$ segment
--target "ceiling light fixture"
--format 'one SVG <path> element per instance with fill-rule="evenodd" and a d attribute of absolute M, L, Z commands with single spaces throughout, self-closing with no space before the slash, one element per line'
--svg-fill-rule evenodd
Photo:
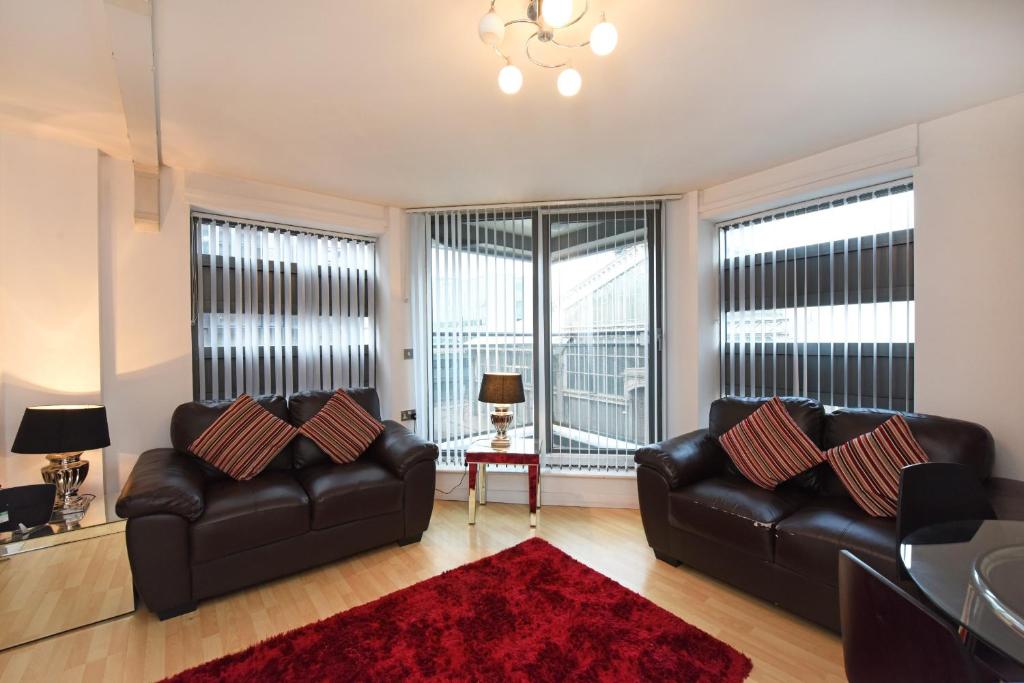
<path fill-rule="evenodd" d="M 499 87 L 504 93 L 515 94 L 522 88 L 523 74 L 500 48 L 508 27 L 517 24 L 530 24 L 535 30 L 524 40 L 524 50 L 526 58 L 535 65 L 547 69 L 560 70 L 557 82 L 558 91 L 564 96 L 572 97 L 581 90 L 582 76 L 571 64 L 569 60 L 554 62 L 539 59 L 530 52 L 535 40 L 562 50 L 571 50 L 588 47 L 598 56 L 608 55 L 615 49 L 618 39 L 617 29 L 602 15 L 600 22 L 592 28 L 589 40 L 577 43 L 560 42 L 556 33 L 579 23 L 589 12 L 589 0 L 583 0 L 583 10 L 577 15 L 573 16 L 574 6 L 573 0 L 527 0 L 525 17 L 504 22 L 496 11 L 492 0 L 489 11 L 480 20 L 478 29 L 481 40 L 506 61 L 498 76 Z"/>
<path fill-rule="evenodd" d="M 521 89 L 523 81 L 523 76 L 521 71 L 515 66 L 509 63 L 500 70 L 498 78 L 499 87 L 505 94 L 515 94 Z"/>
<path fill-rule="evenodd" d="M 563 96 L 570 97 L 576 95 L 581 88 L 582 82 L 582 78 L 579 72 L 572 67 L 568 67 L 559 74 L 557 81 L 557 87 L 559 91 Z"/>

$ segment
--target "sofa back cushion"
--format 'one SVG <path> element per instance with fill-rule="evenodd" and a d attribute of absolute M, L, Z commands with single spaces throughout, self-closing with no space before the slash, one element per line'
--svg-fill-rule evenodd
<path fill-rule="evenodd" d="M 876 429 L 826 451 L 826 459 L 850 495 L 860 508 L 873 517 L 896 518 L 902 468 L 929 462 L 928 457 L 914 437 L 904 417 L 896 413 Z"/>
<path fill-rule="evenodd" d="M 709 420 L 709 432 L 717 439 L 769 401 L 773 397 L 758 397 L 754 398 L 738 397 L 726 397 L 715 400 L 711 405 Z M 821 446 L 821 441 L 825 415 L 823 406 L 815 400 L 802 397 L 779 397 L 787 411 L 804 433 L 808 435 L 816 445 Z"/>
<path fill-rule="evenodd" d="M 288 402 L 288 413 L 291 424 L 298 427 L 316 415 L 333 395 L 334 391 L 307 391 L 290 395 Z M 293 463 L 295 468 L 303 468 L 325 463 L 332 462 L 329 456 L 308 437 L 300 434 L 292 441 Z M 345 390 L 352 399 L 377 420 L 381 420 L 379 398 L 375 388 L 354 388 Z"/>
<path fill-rule="evenodd" d="M 709 433 L 717 440 L 733 427 L 771 399 L 771 397 L 726 397 L 715 400 L 711 405 L 709 419 Z M 802 397 L 779 397 L 789 414 L 804 433 L 808 435 L 816 446 L 821 447 L 825 415 L 823 406 L 815 400 Z M 823 463 L 797 476 L 791 482 L 798 488 L 812 492 L 819 492 L 824 486 L 823 478 L 830 473 L 828 463 Z M 730 460 L 726 465 L 726 471 L 733 475 L 742 476 Z"/>
<path fill-rule="evenodd" d="M 720 442 L 733 464 L 748 480 L 764 489 L 770 490 L 822 463 L 823 455 L 817 445 L 800 428 L 789 414 L 781 400 L 772 398 L 721 437 Z"/>
<path fill-rule="evenodd" d="M 204 461 L 189 450 L 189 446 L 223 413 L 232 405 L 233 399 L 223 401 L 193 401 L 179 405 L 172 415 L 170 431 L 172 446 L 179 452 L 188 454 L 195 458 L 207 476 L 215 479 L 226 478 L 226 475 Z M 255 396 L 255 401 L 273 415 L 285 421 L 289 421 L 288 407 L 283 397 L 275 395 Z M 292 468 L 292 446 L 289 442 L 265 469 L 272 470 L 288 470 Z"/>
<path fill-rule="evenodd" d="M 981 480 L 986 480 L 990 475 L 994 457 L 994 443 L 991 433 L 979 424 L 955 419 L 915 413 L 902 413 L 914 438 L 918 442 L 932 462 L 950 462 L 971 466 Z M 831 449 L 875 429 L 897 413 L 890 410 L 858 408 L 840 408 L 826 416 L 825 421 L 823 450 Z M 834 493 L 834 487 L 839 485 L 835 477 L 829 484 L 829 491 Z"/>
<path fill-rule="evenodd" d="M 209 464 L 238 481 L 247 481 L 260 474 L 297 434 L 297 429 L 284 420 L 270 413 L 247 394 L 241 394 L 189 447 L 189 451 L 196 454 Z"/>

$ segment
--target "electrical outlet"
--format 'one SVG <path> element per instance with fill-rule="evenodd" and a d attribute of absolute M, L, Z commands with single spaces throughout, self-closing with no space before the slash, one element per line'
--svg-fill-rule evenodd
<path fill-rule="evenodd" d="M 417 410 L 413 409 L 401 411 L 400 418 L 401 421 L 416 421 L 416 411 Z"/>
<path fill-rule="evenodd" d="M 409 348 L 406 349 L 403 349 L 403 357 L 406 361 L 407 360 L 413 359 L 413 349 Z"/>

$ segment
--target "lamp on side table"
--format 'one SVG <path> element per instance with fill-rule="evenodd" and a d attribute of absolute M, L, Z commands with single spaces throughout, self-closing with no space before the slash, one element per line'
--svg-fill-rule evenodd
<path fill-rule="evenodd" d="M 54 484 L 57 490 L 54 505 L 55 517 L 82 514 L 91 500 L 91 496 L 79 496 L 78 491 L 88 475 L 89 462 L 81 458 L 83 451 L 106 447 L 110 444 L 105 407 L 100 405 L 49 405 L 26 408 L 11 450 L 15 453 L 44 454 L 48 462 L 41 470 L 43 480 L 47 483 Z"/>
<path fill-rule="evenodd" d="M 484 373 L 478 398 L 480 402 L 495 404 L 490 416 L 491 422 L 497 434 L 491 439 L 490 446 L 495 449 L 504 449 L 509 447 L 511 443 L 507 433 L 514 419 L 510 406 L 515 403 L 524 403 L 525 397 L 521 373 L 502 372 Z"/>

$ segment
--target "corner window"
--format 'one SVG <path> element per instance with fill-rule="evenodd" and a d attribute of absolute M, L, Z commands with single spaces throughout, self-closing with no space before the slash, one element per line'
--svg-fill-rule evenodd
<path fill-rule="evenodd" d="M 230 399 L 243 393 L 288 395 L 297 391 L 375 385 L 376 335 L 374 314 L 375 242 L 364 238 L 315 232 L 297 228 L 193 212 L 192 219 L 192 283 L 193 385 L 196 400 Z"/>
<path fill-rule="evenodd" d="M 721 395 L 748 396 L 797 395 L 814 398 L 829 406 L 873 407 L 911 412 L 914 401 L 914 225 L 913 184 L 908 179 L 778 209 L 720 224 L 720 269 Z"/>

